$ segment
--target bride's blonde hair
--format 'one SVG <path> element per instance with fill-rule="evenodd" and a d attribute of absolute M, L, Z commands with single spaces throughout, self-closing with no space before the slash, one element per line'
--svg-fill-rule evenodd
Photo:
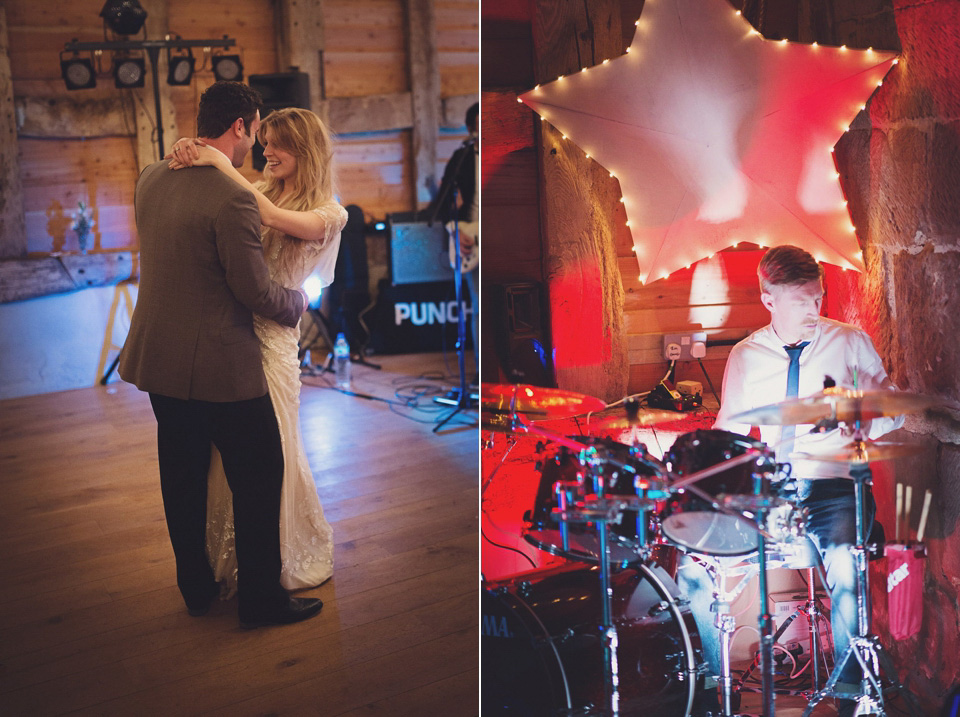
<path fill-rule="evenodd" d="M 286 180 L 266 176 L 257 186 L 269 200 L 279 207 L 296 211 L 310 211 L 333 199 L 335 191 L 333 165 L 333 141 L 332 134 L 318 116 L 310 111 L 298 108 L 285 108 L 272 112 L 263 119 L 257 137 L 265 147 L 267 130 L 271 130 L 271 145 L 290 153 L 296 158 L 296 170 L 294 175 Z M 264 247 L 269 251 L 279 241 L 281 255 L 278 265 L 288 264 L 296 259 L 297 249 L 302 241 L 273 229 L 266 229 L 264 233 Z M 284 199 L 280 199 L 288 183 L 292 185 Z"/>

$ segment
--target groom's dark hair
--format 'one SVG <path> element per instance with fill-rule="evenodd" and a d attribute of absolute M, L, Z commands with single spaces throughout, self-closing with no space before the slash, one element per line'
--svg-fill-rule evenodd
<path fill-rule="evenodd" d="M 197 120 L 197 137 L 211 139 L 220 137 L 239 118 L 243 119 L 247 136 L 258 110 L 262 109 L 263 102 L 260 93 L 248 86 L 238 82 L 218 81 L 209 87 L 200 97 Z"/>

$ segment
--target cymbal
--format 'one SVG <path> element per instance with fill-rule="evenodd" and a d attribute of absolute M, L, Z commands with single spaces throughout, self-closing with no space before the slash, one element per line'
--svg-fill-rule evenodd
<path fill-rule="evenodd" d="M 792 460 L 805 460 L 827 462 L 862 464 L 915 454 L 923 451 L 923 446 L 919 444 L 908 443 L 855 441 L 823 453 L 798 452 L 789 454 Z"/>
<path fill-rule="evenodd" d="M 849 424 L 859 420 L 864 421 L 886 416 L 896 416 L 919 411 L 937 404 L 938 400 L 932 397 L 911 393 L 882 390 L 876 391 L 862 391 L 833 387 L 807 397 L 789 400 L 743 412 L 730 418 L 731 422 L 752 425 L 786 425 L 813 424 L 826 418 Z"/>
<path fill-rule="evenodd" d="M 634 416 L 606 418 L 590 425 L 590 431 L 607 431 L 626 430 L 637 427 L 642 427 L 684 420 L 688 416 L 684 413 L 655 409 L 648 409 Z"/>
<path fill-rule="evenodd" d="M 603 410 L 607 405 L 600 399 L 576 392 L 559 389 L 520 384 L 482 384 L 480 401 L 483 420 L 492 420 L 497 416 L 520 414 L 531 420 L 538 420 L 568 418 L 584 413 Z"/>

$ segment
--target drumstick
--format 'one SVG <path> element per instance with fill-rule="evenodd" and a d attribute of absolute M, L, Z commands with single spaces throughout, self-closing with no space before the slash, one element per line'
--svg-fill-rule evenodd
<path fill-rule="evenodd" d="M 910 516 L 912 504 L 912 486 L 908 484 L 905 488 L 905 493 L 903 519 L 904 523 L 904 543 L 910 543 Z"/>
<path fill-rule="evenodd" d="M 917 542 L 922 543 L 928 516 L 928 512 L 932 496 L 930 490 L 926 490 L 919 526 L 917 537 Z"/>
<path fill-rule="evenodd" d="M 902 502 L 903 494 L 902 496 L 903 484 L 898 482 L 896 485 L 896 497 L 895 520 L 895 542 L 899 542 L 900 536 L 900 529 L 902 510 Z"/>

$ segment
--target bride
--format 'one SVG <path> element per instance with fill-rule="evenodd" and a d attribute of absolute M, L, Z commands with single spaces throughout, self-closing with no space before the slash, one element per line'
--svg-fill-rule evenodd
<path fill-rule="evenodd" d="M 316 272 L 325 287 L 332 282 L 346 212 L 334 199 L 331 134 L 314 113 L 303 109 L 289 108 L 271 112 L 256 131 L 267 161 L 262 180 L 253 185 L 238 172 L 226 156 L 198 140 L 180 139 L 173 147 L 170 166 L 176 170 L 193 165 L 213 165 L 254 193 L 261 213 L 263 250 L 273 279 L 287 288 L 299 288 L 307 277 Z M 253 324 L 260 342 L 263 366 L 281 434 L 285 464 L 280 521 L 280 539 L 282 563 L 281 584 L 290 591 L 319 585 L 333 575 L 333 532 L 324 514 L 303 446 L 299 420 L 300 391 L 299 328 L 292 329 L 255 315 Z M 213 448 L 208 480 L 207 553 L 225 599 L 236 592 L 237 569 L 233 525 L 232 497 L 217 449 Z"/>

